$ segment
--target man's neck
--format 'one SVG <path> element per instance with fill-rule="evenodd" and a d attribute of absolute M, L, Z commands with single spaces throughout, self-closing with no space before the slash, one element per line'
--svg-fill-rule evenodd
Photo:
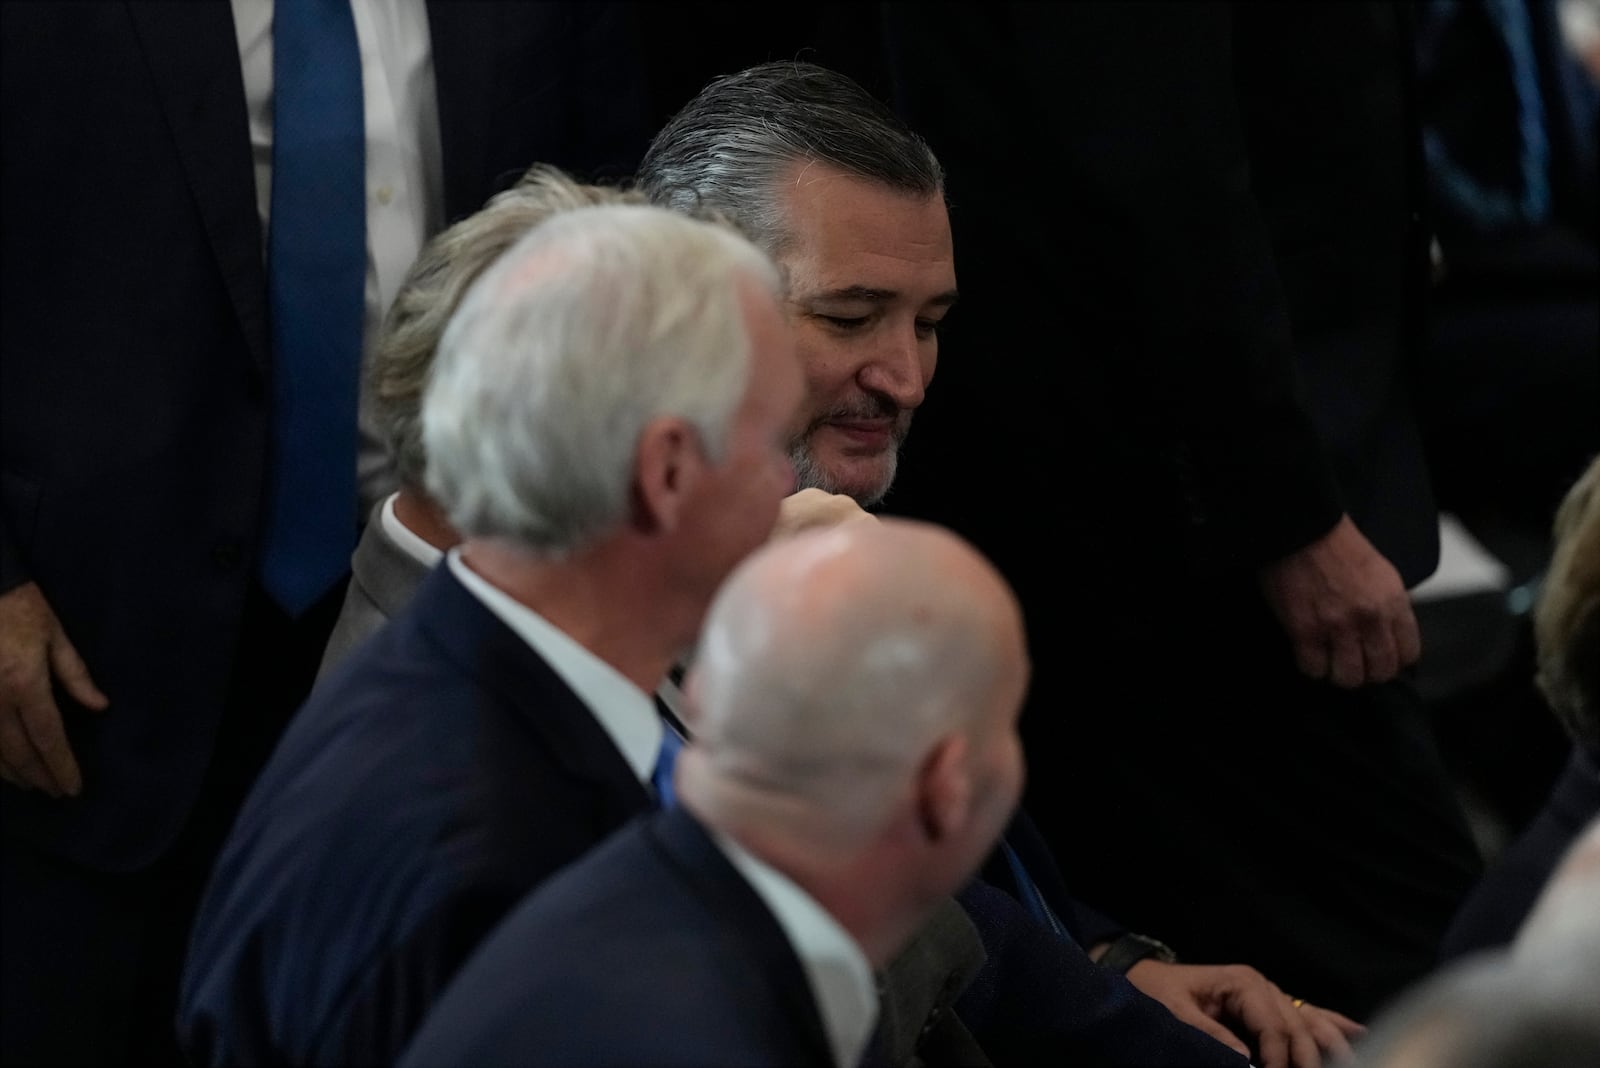
<path fill-rule="evenodd" d="M 394 516 L 407 529 L 430 545 L 442 551 L 452 548 L 461 541 L 460 535 L 449 522 L 442 509 L 426 494 L 418 490 L 402 486 L 396 496 L 394 503 Z"/>
<path fill-rule="evenodd" d="M 776 870 L 800 887 L 850 935 L 875 971 L 882 971 L 907 943 L 927 916 L 910 902 L 905 879 L 906 865 L 879 850 L 822 848 L 818 843 L 799 842 L 778 830 L 797 815 L 791 808 L 775 819 L 773 809 L 739 818 L 727 813 L 712 817 L 703 790 L 717 790 L 681 767 L 693 751 L 693 746 L 680 755 L 678 798 L 702 823 L 731 839 L 752 856 Z"/>
<path fill-rule="evenodd" d="M 681 608 L 675 613 L 655 591 L 659 585 L 649 581 L 638 561 L 617 558 L 618 552 L 603 544 L 554 561 L 496 541 L 468 539 L 461 549 L 461 561 L 496 588 L 533 611 L 621 673 L 646 693 L 652 692 L 689 639 L 678 633 L 686 628 L 672 625 L 673 617 L 686 615 Z M 696 620 L 686 622 L 691 636 Z"/>

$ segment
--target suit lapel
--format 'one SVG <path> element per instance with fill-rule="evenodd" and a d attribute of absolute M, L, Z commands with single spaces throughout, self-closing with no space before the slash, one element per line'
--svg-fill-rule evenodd
<path fill-rule="evenodd" d="M 796 1050 L 795 1063 L 833 1064 L 833 1051 L 808 977 L 787 935 L 764 901 L 715 844 L 707 830 L 682 805 L 655 816 L 646 828 L 648 839 L 690 890 L 705 902 L 709 914 L 722 918 L 736 927 L 760 965 L 760 972 L 770 983 L 773 1003 L 796 1035 L 804 1037 L 804 1050 Z"/>
<path fill-rule="evenodd" d="M 158 92 L 167 123 L 256 369 L 265 377 L 270 366 L 265 273 L 243 84 L 230 6 L 226 3 L 144 3 L 128 1 L 126 5 Z"/>
<path fill-rule="evenodd" d="M 601 806 L 616 823 L 654 806 L 652 798 L 594 715 L 552 668 L 525 642 L 463 587 L 445 563 L 432 570 L 419 589 L 406 614 L 439 646 L 465 676 L 493 692 L 569 774 L 594 786 Z"/>

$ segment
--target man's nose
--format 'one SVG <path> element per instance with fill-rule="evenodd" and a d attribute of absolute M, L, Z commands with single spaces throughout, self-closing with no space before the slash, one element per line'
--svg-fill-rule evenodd
<path fill-rule="evenodd" d="M 897 331 L 883 341 L 857 375 L 857 379 L 863 389 L 889 397 L 900 409 L 909 410 L 918 407 L 924 399 L 926 381 L 922 340 L 917 337 L 913 327 Z"/>

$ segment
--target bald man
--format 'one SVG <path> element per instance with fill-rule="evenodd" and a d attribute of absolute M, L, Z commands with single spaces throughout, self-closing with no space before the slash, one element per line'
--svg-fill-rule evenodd
<path fill-rule="evenodd" d="M 878 1009 L 871 973 L 889 962 L 942 899 L 973 874 L 1003 828 L 1019 797 L 1023 772 L 1015 722 L 1029 673 L 1022 622 L 1014 596 L 995 570 L 961 539 L 929 524 L 889 521 L 808 531 L 759 551 L 736 570 L 713 604 L 688 690 L 695 745 L 686 749 L 675 770 L 679 806 L 631 825 L 524 901 L 461 971 L 401 1063 L 779 1064 L 854 1065 L 863 1053 Z"/>

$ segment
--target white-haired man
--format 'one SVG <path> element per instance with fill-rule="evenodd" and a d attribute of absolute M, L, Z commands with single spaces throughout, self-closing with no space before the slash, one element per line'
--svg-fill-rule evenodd
<path fill-rule="evenodd" d="M 406 610 L 327 677 L 290 727 L 237 822 L 203 902 L 186 966 L 180 1026 L 189 1055 L 199 1062 L 377 1063 L 392 1060 L 458 965 L 517 899 L 656 800 L 651 781 L 665 733 L 649 691 L 694 637 L 717 585 L 768 533 L 793 480 L 783 442 L 802 387 L 770 260 L 730 230 L 643 205 L 576 208 L 527 235 L 474 285 L 444 334 L 423 406 L 428 489 L 464 540 L 425 581 Z"/>
<path fill-rule="evenodd" d="M 975 870 L 1008 820 L 1021 791 L 1022 761 L 1015 725 L 1029 670 L 1016 598 L 993 568 L 955 535 L 925 524 L 893 521 L 807 532 L 764 548 L 735 572 L 713 607 L 688 686 L 696 743 L 684 750 L 675 779 L 680 806 L 633 825 L 529 897 L 491 937 L 440 1002 L 403 1064 L 518 1062 L 677 1065 L 855 1065 L 861 1058 L 877 1010 L 871 970 L 884 968 L 940 902 Z"/>

